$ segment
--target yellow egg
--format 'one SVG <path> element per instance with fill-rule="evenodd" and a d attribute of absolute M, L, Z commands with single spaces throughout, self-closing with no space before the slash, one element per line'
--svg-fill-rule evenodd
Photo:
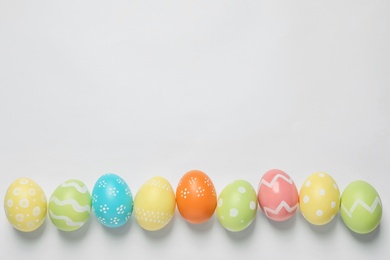
<path fill-rule="evenodd" d="M 340 192 L 338 187 L 336 183 L 332 177 L 326 173 L 322 172 L 318 172 L 311 175 L 306 179 L 301 188 L 299 196 L 300 202 L 300 209 L 302 214 L 309 223 L 316 225 L 324 225 L 330 222 L 335 216 L 338 212 L 340 203 Z"/>
<path fill-rule="evenodd" d="M 164 177 L 154 177 L 150 179 L 140 188 L 135 197 L 134 204 L 134 213 L 137 223 L 146 230 L 153 231 L 161 229 L 168 224 L 173 217 L 176 205 L 175 196 L 171 185 Z"/>
<path fill-rule="evenodd" d="M 4 201 L 4 208 L 8 221 L 17 229 L 24 232 L 30 232 L 39 228 L 45 220 L 47 211 L 47 202 L 45 194 L 39 185 L 32 180 L 27 178 L 19 178 L 8 187 Z"/>

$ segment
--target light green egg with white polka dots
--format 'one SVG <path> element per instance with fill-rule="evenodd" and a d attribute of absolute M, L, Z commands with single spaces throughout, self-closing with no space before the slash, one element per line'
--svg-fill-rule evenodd
<path fill-rule="evenodd" d="M 90 193 L 88 189 L 84 183 L 76 179 L 72 179 L 65 182 L 58 186 L 54 191 L 49 201 L 48 209 L 50 218 L 53 224 L 59 229 L 63 231 L 73 231 L 78 229 L 84 225 L 88 220 L 90 216 L 91 204 L 92 202 Z"/>
<path fill-rule="evenodd" d="M 228 230 L 234 232 L 242 231 L 250 225 L 254 219 L 256 215 L 257 207 L 257 198 L 256 193 L 253 187 L 247 181 L 243 180 L 236 180 L 230 184 L 225 187 L 220 194 L 218 198 L 218 202 L 216 211 L 217 213 L 218 219 L 221 225 Z"/>

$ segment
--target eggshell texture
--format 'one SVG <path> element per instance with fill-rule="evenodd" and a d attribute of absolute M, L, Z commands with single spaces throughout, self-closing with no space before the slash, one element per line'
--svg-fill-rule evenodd
<path fill-rule="evenodd" d="M 382 215 L 382 203 L 378 192 L 368 183 L 364 181 L 354 181 L 347 186 L 342 193 L 341 202 L 341 216 L 346 226 L 356 233 L 365 234 L 372 232 L 379 225 Z"/>
<path fill-rule="evenodd" d="M 275 221 L 284 221 L 288 219 L 293 216 L 297 209 L 299 205 L 299 198 L 297 189 L 295 184 L 290 176 L 281 170 L 274 169 L 265 173 L 261 179 L 259 184 L 258 193 L 258 199 L 261 209 L 263 210 L 267 217 Z"/>
<path fill-rule="evenodd" d="M 119 227 L 125 224 L 131 216 L 133 209 L 133 198 L 130 189 L 124 180 L 116 174 L 105 174 L 98 179 L 94 186 L 92 194 L 92 206 L 95 216 L 100 222 L 103 225 L 107 227 Z"/>
<path fill-rule="evenodd" d="M 53 224 L 59 229 L 63 231 L 73 231 L 78 229 L 85 224 L 88 220 L 90 216 L 91 204 L 91 196 L 86 185 L 82 182 L 78 180 L 73 179 L 65 182 L 58 186 L 54 191 L 49 201 L 49 216 Z"/>
<path fill-rule="evenodd" d="M 337 213 L 339 209 L 340 201 L 340 192 L 338 187 L 336 183 L 332 177 L 326 173 L 322 172 L 318 172 L 311 175 L 307 178 L 301 188 L 300 193 L 300 209 L 302 214 L 309 223 L 316 225 L 324 225 L 330 222 L 334 218 Z"/>
<path fill-rule="evenodd" d="M 257 198 L 256 193 L 254 189 L 247 181 L 243 180 L 237 180 L 232 183 L 228 185 L 223 189 L 218 198 L 218 205 L 216 210 L 219 221 L 223 227 L 230 231 L 236 232 L 241 231 L 248 227 L 252 222 L 256 216 L 257 206 Z"/>
<path fill-rule="evenodd" d="M 211 180 L 208 175 L 201 171 L 197 170 L 192 170 L 183 175 L 177 187 L 176 192 L 176 198 L 178 209 L 183 218 L 187 221 L 191 223 L 196 224 L 202 223 L 208 220 L 214 213 L 216 207 L 217 201 L 216 192 L 213 184 Z"/>
<path fill-rule="evenodd" d="M 137 223 L 146 230 L 153 231 L 161 229 L 168 224 L 174 215 L 176 204 L 175 195 L 169 182 L 164 177 L 153 177 L 143 184 L 135 196 L 134 205 L 134 213 Z"/>
<path fill-rule="evenodd" d="M 39 185 L 31 179 L 25 178 L 20 178 L 13 182 L 8 189 L 4 201 L 4 208 L 8 221 L 17 229 L 24 232 L 30 232 L 39 228 L 45 220 L 47 211 L 47 202 L 45 194 Z"/>

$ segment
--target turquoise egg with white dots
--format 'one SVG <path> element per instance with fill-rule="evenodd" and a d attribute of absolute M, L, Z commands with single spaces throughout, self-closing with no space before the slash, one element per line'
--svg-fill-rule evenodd
<path fill-rule="evenodd" d="M 129 219 L 133 211 L 133 198 L 129 187 L 123 179 L 116 174 L 108 173 L 100 177 L 95 184 L 92 193 L 92 207 L 95 216 L 102 225 L 112 228 L 123 226 Z"/>
<path fill-rule="evenodd" d="M 236 180 L 225 187 L 220 194 L 218 198 L 218 202 L 216 210 L 219 222 L 226 229 L 230 231 L 235 232 L 241 231 L 248 227 L 252 222 L 256 216 L 257 206 L 257 196 L 255 191 L 251 184 L 244 180 Z"/>

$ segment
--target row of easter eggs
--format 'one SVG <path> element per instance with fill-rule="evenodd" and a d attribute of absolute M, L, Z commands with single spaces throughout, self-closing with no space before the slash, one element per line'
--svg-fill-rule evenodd
<path fill-rule="evenodd" d="M 53 224 L 59 229 L 65 231 L 74 231 L 84 225 L 89 219 L 91 210 L 102 225 L 109 227 L 119 227 L 125 224 L 134 212 L 136 221 L 142 228 L 152 231 L 161 229 L 169 223 L 173 216 L 177 205 L 179 211 L 183 218 L 190 223 L 197 224 L 207 221 L 216 211 L 219 221 L 224 228 L 234 232 L 244 230 L 255 218 L 258 204 L 267 217 L 275 221 L 285 221 L 294 215 L 298 207 L 306 220 L 315 225 L 325 225 L 333 219 L 340 209 L 343 221 L 352 231 L 363 234 L 373 231 L 379 224 L 382 214 L 382 202 L 377 192 L 369 183 L 362 181 L 355 181 L 348 185 L 340 198 L 340 191 L 334 179 L 328 174 L 321 172 L 310 175 L 304 182 L 299 193 L 291 177 L 283 171 L 274 169 L 265 173 L 260 181 L 257 194 L 253 187 L 247 181 L 237 180 L 225 187 L 220 194 L 218 199 L 213 183 L 207 174 L 198 170 L 189 171 L 181 179 L 177 187 L 175 194 L 169 182 L 164 177 L 152 177 L 137 191 L 134 201 L 129 187 L 123 179 L 115 174 L 105 174 L 96 181 L 91 195 L 84 183 L 78 180 L 69 180 L 63 183 L 56 188 L 47 203 L 45 194 L 38 184 L 27 178 L 18 179 L 9 186 L 4 202 L 5 213 L 10 223 L 17 229 L 24 232 L 34 231 L 42 224 L 48 214 Z"/>

